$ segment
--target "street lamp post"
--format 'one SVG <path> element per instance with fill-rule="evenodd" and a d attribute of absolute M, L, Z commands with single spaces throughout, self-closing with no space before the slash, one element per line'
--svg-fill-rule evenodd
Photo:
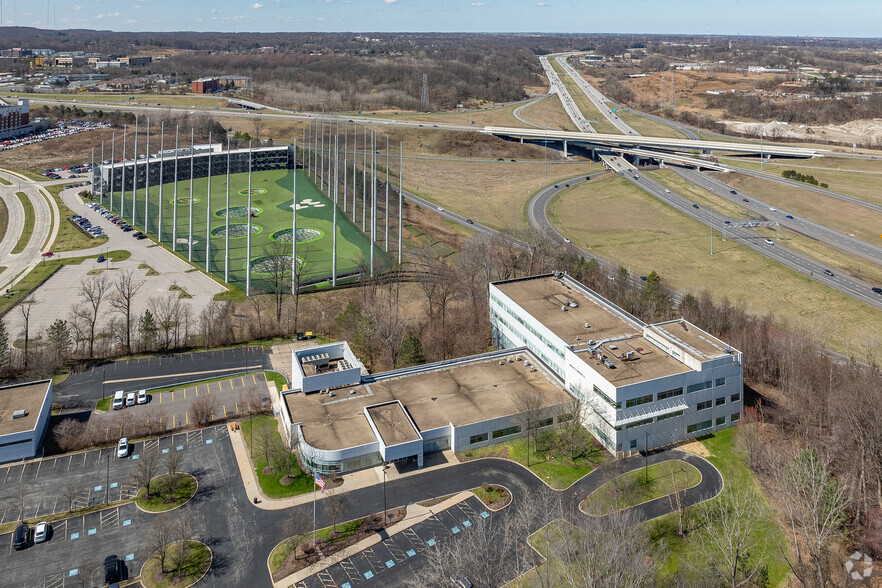
<path fill-rule="evenodd" d="M 386 483 L 386 471 L 390 464 L 384 461 L 383 464 L 383 497 L 384 501 L 383 522 L 383 528 L 385 528 L 387 521 L 387 506 Z"/>

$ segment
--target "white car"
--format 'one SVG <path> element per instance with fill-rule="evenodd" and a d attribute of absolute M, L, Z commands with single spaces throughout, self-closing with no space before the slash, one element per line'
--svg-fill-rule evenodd
<path fill-rule="evenodd" d="M 444 211 L 444 208 L 440 207 L 436 208 L 439 210 L 437 211 Z"/>
<path fill-rule="evenodd" d="M 146 404 L 148 401 L 146 390 L 143 389 L 138 391 L 137 396 L 137 404 Z"/>
<path fill-rule="evenodd" d="M 773 212 L 777 210 L 776 208 L 772 207 L 770 207 L 769 210 Z"/>
<path fill-rule="evenodd" d="M 571 243 L 571 240 L 568 238 L 564 238 L 564 242 L 567 243 Z"/>
<path fill-rule="evenodd" d="M 39 522 L 34 528 L 34 542 L 35 544 L 43 542 L 47 540 L 49 527 L 47 522 Z"/>
<path fill-rule="evenodd" d="M 118 458 L 123 458 L 127 457 L 129 450 L 129 445 L 128 440 L 125 436 L 119 440 L 117 448 L 117 454 Z"/>
<path fill-rule="evenodd" d="M 773 240 L 767 238 L 763 241 L 768 245 L 774 245 L 774 241 L 771 241 Z"/>
<path fill-rule="evenodd" d="M 671 193 L 671 190 L 669 189 L 665 189 L 665 193 Z"/>

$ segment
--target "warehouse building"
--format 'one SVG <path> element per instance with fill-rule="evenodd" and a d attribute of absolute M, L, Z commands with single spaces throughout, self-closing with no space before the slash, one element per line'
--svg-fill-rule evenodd
<path fill-rule="evenodd" d="M 527 349 L 506 350 L 370 375 L 355 357 L 345 341 L 293 351 L 292 391 L 285 393 L 280 404 L 282 422 L 291 445 L 297 446 L 305 465 L 324 474 L 340 474 L 378 465 L 384 462 L 411 463 L 423 468 L 425 456 L 447 450 L 456 452 L 524 435 L 523 398 L 540 399 L 537 404 L 531 404 L 530 414 L 541 431 L 571 418 L 571 396 L 565 392 L 562 381 L 549 370 Z"/>
<path fill-rule="evenodd" d="M 586 405 L 584 424 L 611 453 L 621 455 L 661 446 L 733 426 L 741 419 L 743 374 L 742 353 L 683 319 L 654 324 L 644 323 L 564 274 L 554 274 L 497 282 L 490 285 L 490 316 L 494 346 L 501 348 L 528 347 L 565 383 L 567 391 Z"/>
<path fill-rule="evenodd" d="M 49 423 L 52 397 L 52 383 L 50 379 L 36 382 L 0 387 L 0 463 L 4 463 L 33 458 L 41 454 L 43 441 Z"/>

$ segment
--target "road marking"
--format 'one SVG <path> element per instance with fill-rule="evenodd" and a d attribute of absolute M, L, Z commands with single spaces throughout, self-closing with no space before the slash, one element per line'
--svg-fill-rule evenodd
<path fill-rule="evenodd" d="M 234 401 L 235 408 L 236 410 L 236 414 L 240 413 L 239 412 L 238 404 L 237 401 Z"/>
<path fill-rule="evenodd" d="M 466 520 L 462 523 L 464 527 L 468 527 L 472 526 L 472 523 L 468 520 Z"/>
<path fill-rule="evenodd" d="M 39 463 L 38 461 L 38 466 L 37 471 L 35 475 L 35 480 L 39 475 L 40 469 L 43 462 L 41 460 Z"/>
<path fill-rule="evenodd" d="M 482 518 L 486 518 L 485 519 L 489 517 L 489 513 L 486 511 L 482 511 L 481 514 Z"/>
<path fill-rule="evenodd" d="M 169 452 L 169 448 L 163 448 L 161 451 L 162 454 L 165 454 Z"/>
<path fill-rule="evenodd" d="M 180 445 L 175 448 L 177 449 L 175 450 L 180 451 L 184 449 L 184 446 L 182 445 Z"/>
<path fill-rule="evenodd" d="M 208 439 L 204 441 L 206 445 L 211 444 L 213 443 L 213 439 Z"/>
<path fill-rule="evenodd" d="M 185 413 L 185 417 L 186 423 L 184 424 L 189 425 L 189 413 Z"/>
<path fill-rule="evenodd" d="M 374 575 L 372 571 L 366 571 L 368 572 L 364 572 L 363 576 L 364 574 L 365 579 L 369 579 L 373 578 Z"/>
<path fill-rule="evenodd" d="M 225 405 L 222 405 L 224 414 L 224 417 L 228 416 L 227 415 L 227 410 Z"/>
<path fill-rule="evenodd" d="M 173 415 L 172 420 L 172 428 L 175 428 L 176 424 L 175 423 L 175 419 L 176 419 L 175 415 Z"/>
<path fill-rule="evenodd" d="M 123 521 L 122 526 L 127 526 L 131 525 L 131 519 L 127 519 Z"/>
<path fill-rule="evenodd" d="M 85 467 L 87 458 L 88 452 L 84 452 L 83 454 L 83 458 L 84 457 L 82 466 Z"/>
<path fill-rule="evenodd" d="M 173 377 L 187 376 L 207 374 L 241 371 L 241 366 L 221 369 L 190 372 L 151 376 L 111 380 L 105 380 L 104 384 L 120 383 L 156 379 L 165 379 Z"/>
<path fill-rule="evenodd" d="M 78 576 L 78 568 L 74 568 L 69 571 L 68 577 Z"/>
<path fill-rule="evenodd" d="M 19 483 L 22 481 L 23 475 L 25 468 L 24 464 L 21 469 L 20 477 L 19 479 Z M 85 458 L 84 461 L 85 463 Z"/>
<path fill-rule="evenodd" d="M 434 540 L 433 538 L 426 541 L 426 544 L 431 547 L 435 545 L 435 538 Z"/>
<path fill-rule="evenodd" d="M 184 400 L 186 400 L 186 388 L 185 388 L 182 390 L 183 394 Z"/>
<path fill-rule="evenodd" d="M 460 531 L 459 527 L 457 526 L 455 526 L 451 528 L 451 532 L 454 534 L 458 534 Z"/>
<path fill-rule="evenodd" d="M 162 398 L 164 394 L 162 393 L 160 393 L 159 395 L 158 393 L 160 405 L 162 402 Z"/>
<path fill-rule="evenodd" d="M 94 491 L 97 492 L 101 491 L 103 489 L 103 485 L 98 485 L 94 487 Z"/>
<path fill-rule="evenodd" d="M 109 487 L 112 489 L 117 487 L 118 485 L 118 483 L 116 482 L 112 482 Z"/>
<path fill-rule="evenodd" d="M 139 454 L 133 454 L 131 458 L 132 460 L 136 460 L 139 459 Z"/>

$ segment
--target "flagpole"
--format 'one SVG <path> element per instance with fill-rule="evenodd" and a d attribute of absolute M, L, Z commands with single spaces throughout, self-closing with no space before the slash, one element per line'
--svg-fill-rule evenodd
<path fill-rule="evenodd" d="M 317 475 L 314 470 L 313 488 L 313 504 L 314 508 L 313 533 L 313 546 L 315 549 L 316 543 L 316 483 L 315 478 Z"/>

